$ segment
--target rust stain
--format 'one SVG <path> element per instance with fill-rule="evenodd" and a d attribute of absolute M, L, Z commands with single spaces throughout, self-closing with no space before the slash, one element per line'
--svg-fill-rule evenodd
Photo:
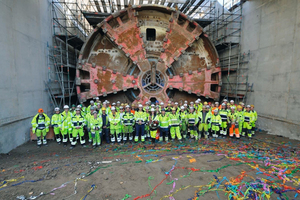
<path fill-rule="evenodd" d="M 191 75 L 193 76 L 191 79 L 192 82 L 194 82 L 194 84 L 191 84 L 191 87 L 192 91 L 196 91 L 200 89 L 201 92 L 205 91 L 204 90 L 205 78 L 205 74 L 203 73 L 199 74 L 195 74 Z"/>
<path fill-rule="evenodd" d="M 123 77 L 123 74 L 143 74 L 143 72 L 150 70 L 151 66 L 156 64 L 156 69 L 162 72 L 166 78 L 167 66 L 171 65 L 171 70 L 174 75 L 173 78 L 166 82 L 164 88 L 157 92 L 151 93 L 146 92 L 140 85 L 142 76 L 138 76 L 135 80 L 139 90 L 132 90 L 134 94 L 140 97 L 140 102 L 143 102 L 152 97 L 165 101 L 169 99 L 166 93 L 167 88 L 172 85 L 174 89 L 174 100 L 194 100 L 199 97 L 195 94 L 199 93 L 214 98 L 218 97 L 219 93 L 210 91 L 210 73 L 216 73 L 220 74 L 219 69 L 215 67 L 218 63 L 218 55 L 214 47 L 208 38 L 201 34 L 201 47 L 199 42 L 193 40 L 202 32 L 201 27 L 197 25 L 195 30 L 191 31 L 187 21 L 182 27 L 177 23 L 178 13 L 173 13 L 161 7 L 159 8 L 149 6 L 146 9 L 142 7 L 138 9 L 139 14 L 136 18 L 133 14 L 135 8 L 128 9 L 128 21 L 117 26 L 110 22 L 112 18 L 107 18 L 107 23 L 101 27 L 106 28 L 107 32 L 103 36 L 98 32 L 94 33 L 87 41 L 83 49 L 80 54 L 90 65 L 91 69 L 82 68 L 78 72 L 77 77 L 84 78 L 86 71 L 90 71 L 91 92 L 80 91 L 80 87 L 76 86 L 80 97 L 92 98 L 95 95 L 106 93 L 111 93 L 116 89 L 118 94 L 110 94 L 104 99 L 122 99 L 127 100 L 131 99 L 119 91 L 125 87 L 130 90 L 135 84 L 132 83 L 133 76 Z M 140 32 L 145 36 L 147 27 L 157 27 L 156 41 L 148 42 L 146 38 L 140 38 Z M 207 60 L 212 66 L 207 74 Z M 137 28 L 137 22 L 141 26 L 146 26 L 142 28 Z M 96 63 L 96 69 L 92 68 L 92 63 Z M 93 79 L 98 79 L 99 83 L 95 84 Z M 184 92 L 177 92 L 181 86 Z M 173 22 L 169 22 L 169 17 L 173 17 Z M 101 71 L 104 66 L 108 69 L 105 71 Z M 185 74 L 182 78 L 178 75 L 181 73 Z M 186 94 L 190 89 L 193 94 Z M 163 30 L 167 28 L 171 30 L 167 32 Z M 121 49 L 117 48 L 119 44 L 123 47 Z M 112 73 L 112 70 L 116 70 L 117 74 Z M 162 54 L 160 48 L 165 48 Z M 188 75 L 189 71 L 192 71 L 192 75 Z M 219 76 L 215 76 L 217 83 Z M 133 68 L 134 64 L 139 67 Z M 174 57 L 178 57 L 178 59 L 174 60 Z M 183 14 L 181 17 L 186 18 Z M 163 40 L 166 36 L 167 40 Z M 111 82 L 115 79 L 115 83 Z"/>
<path fill-rule="evenodd" d="M 129 51 L 134 49 L 134 47 L 138 46 L 140 42 L 140 38 L 139 37 L 135 37 L 139 35 L 139 30 L 136 28 L 131 28 L 127 30 L 120 34 L 118 38 L 117 43 L 121 44 L 126 44 L 127 48 L 128 48 L 127 50 Z"/>
<path fill-rule="evenodd" d="M 126 80 L 127 85 L 130 85 L 132 83 L 132 79 L 128 78 Z"/>
<path fill-rule="evenodd" d="M 116 77 L 116 83 L 115 83 L 117 88 L 122 89 L 124 80 L 121 74 L 117 74 Z"/>
<path fill-rule="evenodd" d="M 202 41 L 203 39 L 204 46 L 209 55 L 209 56 L 211 59 L 213 67 L 216 67 L 216 63 L 217 63 L 218 56 L 214 48 L 208 38 L 202 35 L 201 34 Z"/>
<path fill-rule="evenodd" d="M 100 82 L 98 84 L 98 93 L 101 94 L 103 89 L 107 92 L 113 91 L 111 81 L 110 81 L 112 73 L 109 71 L 103 71 L 99 69 L 97 75 L 98 79 L 99 77 Z"/>

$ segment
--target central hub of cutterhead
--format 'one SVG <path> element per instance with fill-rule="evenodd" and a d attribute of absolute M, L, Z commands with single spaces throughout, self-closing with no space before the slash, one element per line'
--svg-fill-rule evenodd
<path fill-rule="evenodd" d="M 141 83 L 142 87 L 146 92 L 151 93 L 156 93 L 162 90 L 164 87 L 166 83 L 164 75 L 159 71 L 151 69 L 143 74 L 142 75 Z"/>

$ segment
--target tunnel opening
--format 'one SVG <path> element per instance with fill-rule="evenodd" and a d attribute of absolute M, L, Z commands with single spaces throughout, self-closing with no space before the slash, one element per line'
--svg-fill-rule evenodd
<path fill-rule="evenodd" d="M 108 23 L 113 29 L 118 28 L 120 26 L 119 23 L 116 18 L 112 18 Z"/>
<path fill-rule="evenodd" d="M 155 41 L 156 39 L 156 29 L 152 28 L 147 28 L 146 31 L 146 35 L 147 41 Z"/>
<path fill-rule="evenodd" d="M 169 68 L 167 68 L 166 72 L 167 76 L 170 76 L 168 77 L 172 76 L 171 77 L 177 75 L 178 74 L 175 74 L 173 67 L 173 66 Z"/>
<path fill-rule="evenodd" d="M 193 24 L 195 23 L 189 23 L 188 27 L 187 28 L 188 31 L 191 32 L 197 27 Z"/>
<path fill-rule="evenodd" d="M 87 71 L 82 71 L 84 70 L 80 71 L 81 77 L 81 79 L 90 79 L 90 73 Z"/>
<path fill-rule="evenodd" d="M 211 74 L 211 80 L 214 81 L 218 81 L 219 79 L 219 74 L 217 73 L 213 73 L 215 74 Z"/>
<path fill-rule="evenodd" d="M 126 12 L 125 15 L 120 16 L 120 18 L 122 22 L 123 23 L 127 23 L 129 20 L 128 14 Z"/>
<path fill-rule="evenodd" d="M 138 89 L 130 89 L 126 91 L 125 94 L 127 98 L 128 98 L 130 102 L 134 102 L 132 101 L 136 100 L 140 93 L 140 90 Z"/>
<path fill-rule="evenodd" d="M 174 98 L 175 93 L 175 89 L 167 89 L 166 92 L 169 98 L 172 99 Z"/>
<path fill-rule="evenodd" d="M 150 98 L 151 104 L 156 104 L 154 103 L 158 100 L 154 97 L 152 97 Z"/>
<path fill-rule="evenodd" d="M 183 26 L 186 21 L 186 19 L 182 16 L 180 14 L 177 21 L 178 25 Z"/>
<path fill-rule="evenodd" d="M 81 83 L 80 88 L 81 91 L 84 92 L 88 92 L 90 89 L 90 84 L 88 83 Z"/>
<path fill-rule="evenodd" d="M 218 84 L 211 84 L 210 88 L 212 92 L 218 92 Z"/>

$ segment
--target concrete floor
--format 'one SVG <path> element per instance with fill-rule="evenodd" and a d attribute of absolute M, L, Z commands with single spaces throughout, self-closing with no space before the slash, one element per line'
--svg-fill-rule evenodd
<path fill-rule="evenodd" d="M 300 166 L 300 147 L 298 141 L 266 134 L 259 131 L 250 142 L 247 138 L 235 139 L 203 139 L 196 143 L 192 140 L 181 143 L 176 142 L 156 145 L 147 144 L 104 145 L 96 149 L 90 147 L 84 148 L 78 146 L 72 150 L 65 148 L 53 141 L 46 147 L 37 148 L 35 142 L 29 142 L 19 147 L 7 154 L 0 154 L 0 199 L 14 199 L 23 195 L 27 198 L 31 196 L 35 197 L 43 193 L 44 195 L 35 199 L 81 199 L 87 195 L 86 199 L 102 199 L 106 200 L 125 199 L 131 200 L 143 197 L 149 199 L 193 199 L 197 197 L 204 200 L 211 199 L 228 199 L 230 195 L 238 199 L 268 199 L 267 195 L 272 199 L 282 198 L 296 199 L 300 192 L 299 188 Z M 76 195 L 74 189 L 76 185 Z"/>
<path fill-rule="evenodd" d="M 243 6 L 243 22 L 241 42 L 242 52 L 251 52 L 251 57 L 249 63 L 249 83 L 254 85 L 253 92 L 248 94 L 247 103 L 254 104 L 259 115 L 258 126 L 262 129 L 267 130 L 272 134 L 285 136 L 294 139 L 300 139 L 300 69 L 299 65 L 300 57 L 300 2 L 296 0 L 253 0 L 246 2 Z M 48 78 L 47 59 L 47 44 L 52 44 L 52 30 L 50 1 L 26 0 L 0 0 L 0 56 L 2 73 L 0 75 L 0 137 L 0 153 L 6 153 L 29 140 L 29 131 L 31 118 L 36 114 L 38 108 L 43 107 L 47 114 L 52 112 L 49 96 L 45 90 L 44 83 Z"/>

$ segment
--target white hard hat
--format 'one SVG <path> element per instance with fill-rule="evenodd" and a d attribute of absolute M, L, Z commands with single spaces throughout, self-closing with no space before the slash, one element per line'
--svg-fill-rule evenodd
<path fill-rule="evenodd" d="M 93 114 L 98 114 L 98 112 L 97 111 L 93 111 Z"/>
<path fill-rule="evenodd" d="M 215 102 L 215 104 L 219 104 L 219 102 Z"/>
<path fill-rule="evenodd" d="M 80 111 L 80 107 L 76 107 L 75 111 L 76 109 L 76 111 Z"/>
<path fill-rule="evenodd" d="M 178 105 L 178 102 L 175 102 L 175 105 Z"/>
<path fill-rule="evenodd" d="M 232 106 L 231 109 L 235 109 L 236 108 Z"/>
<path fill-rule="evenodd" d="M 144 103 L 147 105 L 150 103 L 148 101 Z"/>
<path fill-rule="evenodd" d="M 112 104 L 113 106 L 117 104 L 115 103 L 114 101 Z"/>
<path fill-rule="evenodd" d="M 226 99 L 222 100 L 227 102 L 229 100 Z"/>
<path fill-rule="evenodd" d="M 108 103 L 105 101 L 102 103 L 106 105 Z"/>
<path fill-rule="evenodd" d="M 92 99 L 90 102 L 91 104 L 95 102 L 93 101 Z"/>
<path fill-rule="evenodd" d="M 185 100 L 184 103 L 187 104 L 189 102 Z"/>
<path fill-rule="evenodd" d="M 151 108 L 151 112 L 155 112 L 155 109 L 153 108 Z"/>
<path fill-rule="evenodd" d="M 169 100 L 168 103 L 170 104 L 172 101 Z"/>
<path fill-rule="evenodd" d="M 161 101 L 160 105 L 164 105 L 163 101 L 162 103 Z"/>
<path fill-rule="evenodd" d="M 117 104 L 120 104 L 120 101 L 117 101 Z"/>
<path fill-rule="evenodd" d="M 181 109 L 184 109 L 184 106 L 181 106 Z"/>
<path fill-rule="evenodd" d="M 141 107 L 142 109 L 143 105 L 141 104 L 140 103 L 138 107 Z"/>
<path fill-rule="evenodd" d="M 252 106 L 248 105 L 245 107 L 249 108 Z"/>
<path fill-rule="evenodd" d="M 184 104 L 184 107 L 187 107 L 187 104 Z"/>
<path fill-rule="evenodd" d="M 61 108 L 57 107 L 53 110 L 55 111 L 59 111 L 60 109 Z"/>
<path fill-rule="evenodd" d="M 99 97 L 94 98 L 97 100 L 99 100 Z"/>
<path fill-rule="evenodd" d="M 110 103 L 107 99 L 106 103 L 109 104 Z"/>
<path fill-rule="evenodd" d="M 149 110 L 149 107 L 147 106 L 144 108 L 147 110 Z"/>
<path fill-rule="evenodd" d="M 215 109 L 214 112 L 218 112 L 218 109 Z"/>
<path fill-rule="evenodd" d="M 222 103 L 222 106 L 226 106 L 226 104 L 224 103 Z"/>
<path fill-rule="evenodd" d="M 126 105 L 126 108 L 130 108 L 130 106 L 128 105 Z"/>
<path fill-rule="evenodd" d="M 199 103 L 198 99 L 197 101 L 196 99 L 195 103 Z"/>
<path fill-rule="evenodd" d="M 190 106 L 189 109 L 194 109 L 194 107 L 192 106 Z"/>
<path fill-rule="evenodd" d="M 190 104 L 194 104 L 194 102 L 190 102 Z"/>
<path fill-rule="evenodd" d="M 151 107 L 155 107 L 155 105 L 153 104 L 151 104 Z"/>
<path fill-rule="evenodd" d="M 64 109 L 69 109 L 69 107 L 70 106 L 66 105 L 65 104 Z"/>
<path fill-rule="evenodd" d="M 123 109 L 123 106 L 118 107 L 121 109 Z"/>
<path fill-rule="evenodd" d="M 112 106 L 111 109 L 112 111 L 115 110 L 115 107 Z"/>
<path fill-rule="evenodd" d="M 81 105 L 78 105 L 77 108 L 81 108 Z"/>
<path fill-rule="evenodd" d="M 201 102 L 201 99 L 199 98 L 196 100 L 199 102 Z"/>
<path fill-rule="evenodd" d="M 230 100 L 230 102 L 234 103 L 234 100 Z"/>
<path fill-rule="evenodd" d="M 206 108 L 210 108 L 210 106 L 208 105 L 206 105 Z"/>

